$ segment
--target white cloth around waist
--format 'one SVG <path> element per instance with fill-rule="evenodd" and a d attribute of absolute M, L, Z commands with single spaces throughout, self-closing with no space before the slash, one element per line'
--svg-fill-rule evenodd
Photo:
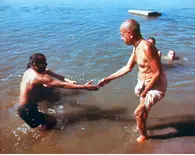
<path fill-rule="evenodd" d="M 145 103 L 144 101 L 145 106 L 149 111 L 151 107 L 158 101 L 162 99 L 165 95 L 167 87 L 167 79 L 165 74 L 164 73 L 160 80 L 160 82 L 155 85 L 151 90 L 149 90 L 145 98 Z M 139 79 L 138 78 L 137 86 L 136 84 L 135 90 L 135 94 L 139 97 L 141 93 L 150 81 L 151 80 L 147 80 L 143 81 Z M 140 101 L 144 98 L 140 97 Z"/>

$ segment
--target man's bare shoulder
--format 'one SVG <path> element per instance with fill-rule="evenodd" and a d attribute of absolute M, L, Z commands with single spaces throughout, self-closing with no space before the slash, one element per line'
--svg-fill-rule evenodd
<path fill-rule="evenodd" d="M 52 79 L 48 74 L 44 74 L 38 73 L 37 74 L 35 81 L 36 79 L 36 83 L 42 84 L 46 84 L 46 83 L 51 81 Z"/>
<path fill-rule="evenodd" d="M 30 68 L 29 69 L 25 71 L 23 77 L 22 81 L 25 82 L 30 82 L 32 84 L 39 84 L 43 82 L 44 81 L 48 81 L 48 79 L 50 79 L 49 75 L 45 74 L 42 74 L 37 72 Z"/>
<path fill-rule="evenodd" d="M 143 43 L 143 49 L 145 54 L 149 56 L 154 55 L 152 56 L 156 56 L 158 54 L 158 50 L 156 48 L 153 44 L 153 43 L 150 42 L 146 40 L 144 40 Z"/>
<path fill-rule="evenodd" d="M 26 70 L 23 75 L 23 80 L 33 80 L 36 76 L 36 75 L 35 71 L 30 68 Z"/>
<path fill-rule="evenodd" d="M 148 51 L 149 50 L 153 47 L 155 46 L 150 42 L 146 40 L 143 40 L 142 44 L 144 51 Z"/>

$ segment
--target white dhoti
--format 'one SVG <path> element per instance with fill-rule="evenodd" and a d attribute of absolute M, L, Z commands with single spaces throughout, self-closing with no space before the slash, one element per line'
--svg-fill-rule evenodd
<path fill-rule="evenodd" d="M 145 98 L 145 102 L 144 102 L 146 109 L 147 107 L 148 112 L 152 106 L 158 101 L 162 99 L 165 95 L 167 87 L 167 80 L 166 75 L 167 74 L 163 73 L 163 77 L 162 75 L 159 80 L 154 86 L 154 87 L 151 88 L 151 90 L 149 90 Z M 150 80 L 143 81 L 138 79 L 138 82 L 135 88 L 135 94 L 138 96 L 140 96 L 141 93 L 150 81 Z M 142 99 L 142 97 L 140 97 L 140 102 Z"/>

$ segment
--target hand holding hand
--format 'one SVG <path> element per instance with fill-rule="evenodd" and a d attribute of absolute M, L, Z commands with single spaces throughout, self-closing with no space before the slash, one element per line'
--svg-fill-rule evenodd
<path fill-rule="evenodd" d="M 103 79 L 98 82 L 98 86 L 101 87 L 102 87 L 109 83 L 110 81 L 111 83 L 111 80 L 107 78 L 105 78 Z"/>
<path fill-rule="evenodd" d="M 92 85 L 90 84 L 94 81 L 92 80 L 88 82 L 84 85 L 85 87 L 85 89 L 90 90 L 98 90 L 99 88 L 99 86 L 97 85 Z"/>

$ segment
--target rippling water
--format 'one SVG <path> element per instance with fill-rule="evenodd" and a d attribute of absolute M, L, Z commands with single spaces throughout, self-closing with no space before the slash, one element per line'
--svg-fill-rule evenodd
<path fill-rule="evenodd" d="M 43 132 L 37 129 L 30 129 L 18 116 L 16 110 L 18 105 L 19 89 L 20 80 L 29 58 L 32 53 L 39 52 L 43 53 L 47 56 L 49 68 L 69 78 L 82 83 L 92 79 L 96 83 L 102 78 L 112 73 L 125 65 L 133 48 L 127 47 L 120 39 L 119 27 L 122 22 L 129 18 L 135 18 L 140 24 L 143 37 L 147 38 L 151 36 L 156 38 L 157 44 L 157 48 L 165 55 L 169 49 L 174 49 L 182 59 L 176 62 L 171 66 L 163 66 L 168 76 L 168 89 L 166 97 L 151 111 L 148 122 L 155 125 L 155 121 L 166 116 L 170 120 L 174 119 L 180 121 L 180 117 L 175 119 L 175 115 L 184 118 L 188 115 L 194 114 L 194 107 L 195 76 L 195 57 L 194 53 L 195 49 L 195 2 L 189 0 L 181 6 L 179 2 L 175 3 L 176 8 L 166 2 L 161 5 L 152 0 L 146 5 L 134 0 L 127 2 L 123 1 L 119 2 L 115 1 L 106 4 L 102 1 L 95 2 L 89 1 L 82 3 L 74 3 L 70 1 L 53 3 L 45 1 L 21 2 L 16 1 L 14 2 L 6 1 L 0 2 L 0 104 L 0 152 L 3 153 L 191 153 L 195 152 L 193 145 L 194 139 L 193 134 L 188 138 L 185 136 L 178 138 L 174 141 L 174 138 L 151 140 L 141 146 L 134 142 L 137 134 L 134 130 L 134 126 L 135 122 L 132 115 L 138 101 L 133 91 L 136 83 L 137 68 L 123 78 L 114 81 L 109 85 L 96 92 L 75 91 L 67 90 L 63 91 L 64 95 L 60 101 L 52 104 L 45 102 L 41 103 L 40 109 L 56 116 L 59 122 L 57 128 L 51 131 Z M 157 10 L 163 13 L 161 17 L 153 19 L 128 14 L 127 9 L 138 9 Z M 172 146 L 180 148 L 177 150 L 171 150 Z M 194 123 L 194 117 L 191 117 L 192 121 Z M 164 134 L 164 130 L 158 132 Z M 172 131 L 170 127 L 166 130 Z M 69 120 L 67 125 L 66 117 Z M 188 151 L 184 148 L 188 147 Z"/>

